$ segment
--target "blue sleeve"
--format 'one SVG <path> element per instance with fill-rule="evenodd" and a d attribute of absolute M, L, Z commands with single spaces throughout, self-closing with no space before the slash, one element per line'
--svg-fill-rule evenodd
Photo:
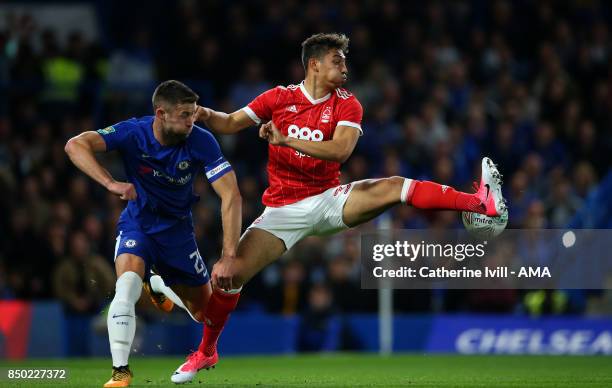
<path fill-rule="evenodd" d="M 97 130 L 97 131 L 103 138 L 106 144 L 107 151 L 110 151 L 120 149 L 124 146 L 129 137 L 129 132 L 133 125 L 130 121 L 123 121 L 105 128 Z"/>
<path fill-rule="evenodd" d="M 196 146 L 204 164 L 204 172 L 209 182 L 212 183 L 232 170 L 230 163 L 226 160 L 221 151 L 219 144 L 212 134 L 206 131 L 202 131 L 203 135 L 200 142 Z"/>

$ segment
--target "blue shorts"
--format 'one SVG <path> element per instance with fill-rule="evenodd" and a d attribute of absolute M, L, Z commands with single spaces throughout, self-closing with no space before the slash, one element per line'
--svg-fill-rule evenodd
<path fill-rule="evenodd" d="M 190 219 L 177 224 L 165 231 L 152 234 L 147 234 L 142 231 L 134 224 L 130 222 L 119 222 L 115 248 L 115 259 L 121 254 L 127 253 L 141 257 L 145 262 L 145 279 L 149 279 L 151 269 L 161 276 L 167 286 L 181 284 L 191 286 L 199 286 L 208 283 L 210 279 L 207 269 L 199 252 Z"/>

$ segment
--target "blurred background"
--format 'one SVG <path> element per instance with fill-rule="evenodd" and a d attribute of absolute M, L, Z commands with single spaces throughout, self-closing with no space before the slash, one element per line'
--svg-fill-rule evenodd
<path fill-rule="evenodd" d="M 364 105 L 364 135 L 343 169 L 343 181 L 395 175 L 432 180 L 468 191 L 479 173 L 481 156 L 493 157 L 504 176 L 510 228 L 612 228 L 612 57 L 611 31 L 612 7 L 606 1 L 435 1 L 429 2 L 375 1 L 160 1 L 101 1 L 3 2 L 0 6 L 0 269 L 0 357 L 108 355 L 105 309 L 112 299 L 115 277 L 112 263 L 116 221 L 125 204 L 73 167 L 62 149 L 69 138 L 85 130 L 95 130 L 126 119 L 151 114 L 150 96 L 160 80 L 181 79 L 201 96 L 200 104 L 227 112 L 237 110 L 271 87 L 301 82 L 300 42 L 315 32 L 345 32 L 350 38 L 348 87 Z M 331 238 L 308 238 L 250 282 L 220 343 L 224 354 L 378 349 L 378 291 L 360 289 L 360 233 L 377 227 L 376 221 Z M 612 294 L 610 290 L 396 290 L 393 294 L 395 351 L 509 352 L 500 338 L 519 327 L 542 333 L 539 347 L 523 347 L 517 352 L 546 351 L 548 338 L 562 330 L 569 345 L 576 331 L 592 333 L 579 347 L 563 347 L 560 353 L 598 352 L 612 355 Z M 251 129 L 232 137 L 218 137 L 224 153 L 236 170 L 244 201 L 243 225 L 248 226 L 264 208 L 259 200 L 266 185 L 267 144 Z M 201 331 L 181 310 L 162 316 L 144 298 L 139 305 L 139 328 L 133 351 L 138 354 L 182 354 L 196 345 Z M 221 239 L 219 201 L 203 178 L 195 185 L 201 200 L 193 209 L 198 243 L 209 269 L 219 256 Z M 398 206 L 383 217 L 392 228 L 463 228 L 456 212 L 421 212 Z M 100 157 L 116 179 L 125 176 L 117 153 Z M 468 331 L 470 348 L 458 346 Z"/>

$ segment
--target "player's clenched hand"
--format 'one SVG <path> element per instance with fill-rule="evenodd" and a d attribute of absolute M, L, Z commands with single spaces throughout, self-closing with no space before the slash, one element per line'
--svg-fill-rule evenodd
<path fill-rule="evenodd" d="M 263 139 L 268 140 L 269 127 L 272 125 L 272 121 L 270 121 L 260 126 L 259 133 L 259 137 Z"/>
<path fill-rule="evenodd" d="M 232 290 L 239 285 L 232 285 L 232 279 L 234 276 L 236 270 L 236 266 L 233 258 L 222 256 L 219 261 L 214 264 L 211 275 L 212 281 L 212 286 L 225 290 Z"/>
<path fill-rule="evenodd" d="M 202 106 L 197 105 L 195 113 L 195 121 L 204 122 L 210 118 L 211 114 L 211 113 L 210 109 Z"/>
<path fill-rule="evenodd" d="M 112 193 L 118 196 L 123 200 L 133 200 L 137 198 L 137 194 L 134 185 L 130 183 L 114 181 L 108 184 L 107 189 Z"/>
<path fill-rule="evenodd" d="M 264 124 L 260 127 L 259 136 L 264 139 L 268 141 L 270 144 L 274 145 L 285 146 L 286 144 L 287 137 L 282 134 L 274 124 L 271 120 L 270 122 Z"/>

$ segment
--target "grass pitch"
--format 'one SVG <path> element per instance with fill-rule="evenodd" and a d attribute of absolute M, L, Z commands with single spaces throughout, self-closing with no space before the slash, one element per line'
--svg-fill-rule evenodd
<path fill-rule="evenodd" d="M 189 386 L 216 387 L 235 387 L 240 386 L 263 387 L 367 387 L 371 386 L 390 387 L 404 386 L 415 387 L 612 387 L 612 358 L 601 356 L 570 357 L 564 356 L 469 356 L 447 355 L 395 355 L 388 357 L 366 354 L 327 354 L 319 355 L 240 357 L 224 357 L 214 370 L 200 372 Z M 110 357 L 106 359 L 31 360 L 16 362 L 0 361 L 0 369 L 3 375 L 0 379 L 0 386 L 100 387 L 110 378 Z M 180 358 L 162 358 L 132 357 L 130 361 L 130 366 L 135 375 L 131 387 L 146 387 L 173 386 L 169 378 L 172 372 L 184 361 Z M 68 368 L 68 378 L 64 380 L 6 380 L 6 368 Z"/>

